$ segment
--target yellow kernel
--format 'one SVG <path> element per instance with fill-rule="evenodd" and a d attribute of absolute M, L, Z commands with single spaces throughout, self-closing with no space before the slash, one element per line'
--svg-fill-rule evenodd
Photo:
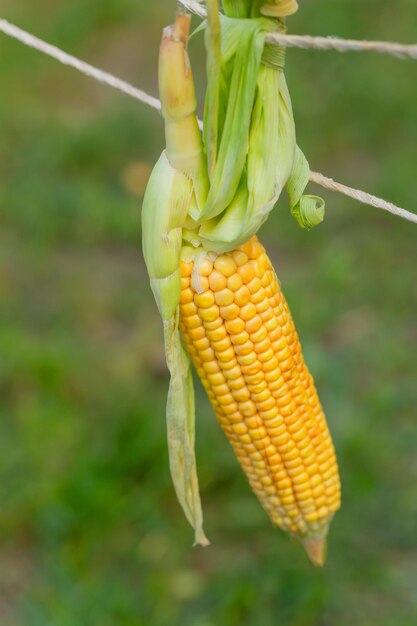
<path fill-rule="evenodd" d="M 210 343 L 207 337 L 202 338 L 194 342 L 194 345 L 197 350 L 200 351 L 204 350 L 210 347 Z"/>
<path fill-rule="evenodd" d="M 234 296 L 233 292 L 229 289 L 226 288 L 216 292 L 214 297 L 216 302 L 219 306 L 223 306 L 230 305 L 234 300 Z"/>
<path fill-rule="evenodd" d="M 267 457 L 269 462 L 270 458 L 276 454 L 276 447 L 271 444 L 270 444 L 265 448 L 264 452 Z"/>
<path fill-rule="evenodd" d="M 316 499 L 325 495 L 325 489 L 323 485 L 320 485 L 313 488 L 313 495 Z"/>
<path fill-rule="evenodd" d="M 209 278 L 209 285 L 212 290 L 216 292 L 225 289 L 227 284 L 227 280 L 225 276 L 219 272 L 215 270 L 213 270 L 210 275 Z"/>
<path fill-rule="evenodd" d="M 269 456 L 269 460 L 268 458 L 269 464 L 270 466 L 275 468 L 275 466 L 281 466 L 282 464 L 282 460 L 279 454 L 278 453 L 274 453 L 276 454 Z"/>
<path fill-rule="evenodd" d="M 262 326 L 262 322 L 261 318 L 257 315 L 254 316 L 254 317 L 246 322 L 246 328 L 247 332 L 251 334 L 256 332 L 260 330 Z"/>
<path fill-rule="evenodd" d="M 276 398 L 276 402 L 279 407 L 285 407 L 290 404 L 292 400 L 292 396 L 291 395 L 286 389 L 286 387 L 281 387 L 283 388 L 277 391 L 274 391 L 272 395 Z"/>
<path fill-rule="evenodd" d="M 252 294 L 257 292 L 262 289 L 262 286 L 260 281 L 258 277 L 254 277 L 251 281 L 247 283 L 247 286 L 249 290 Z"/>
<path fill-rule="evenodd" d="M 243 417 L 249 417 L 256 414 L 256 405 L 251 401 L 245 401 L 247 402 L 239 403 L 239 411 Z"/>
<path fill-rule="evenodd" d="M 283 393 L 282 388 L 285 384 L 285 381 L 279 370 L 275 371 L 269 372 L 265 374 L 265 379 L 269 384 L 269 389 L 272 391 L 280 390 L 281 395 Z"/>
<path fill-rule="evenodd" d="M 240 366 L 236 363 L 233 367 L 224 371 L 224 375 L 227 380 L 236 380 L 241 377 L 241 371 Z"/>
<path fill-rule="evenodd" d="M 180 299 L 180 304 L 187 304 L 192 302 L 193 300 L 193 292 L 190 288 L 186 288 L 181 290 Z M 180 279 L 183 280 L 190 280 L 188 279 Z"/>
<path fill-rule="evenodd" d="M 261 352 L 257 355 L 259 360 L 262 362 L 268 362 L 270 359 L 275 358 L 274 355 L 272 348 L 268 348 L 265 352 Z M 269 371 L 267 370 L 266 370 L 264 371 Z"/>
<path fill-rule="evenodd" d="M 189 316 L 196 315 L 198 311 L 198 310 L 194 302 L 189 302 L 189 303 L 181 305 L 181 314 L 185 319 Z"/>
<path fill-rule="evenodd" d="M 264 363 L 263 364 L 263 369 L 266 374 L 273 372 L 273 374 L 277 377 L 279 374 L 279 367 L 278 362 L 275 356 L 274 355 L 271 359 Z"/>
<path fill-rule="evenodd" d="M 201 276 L 208 277 L 211 273 L 213 269 L 213 262 L 211 261 L 206 257 L 202 259 L 198 265 L 198 269 Z"/>
<path fill-rule="evenodd" d="M 228 415 L 228 419 L 230 423 L 231 424 L 235 424 L 242 423 L 242 417 L 239 413 L 238 411 L 237 404 L 235 404 L 235 409 L 233 412 L 229 412 Z"/>
<path fill-rule="evenodd" d="M 246 387 L 242 387 L 242 388 L 238 390 L 234 390 L 233 395 L 234 399 L 238 402 L 243 402 L 247 401 L 251 399 L 251 396 L 249 391 Z"/>
<path fill-rule="evenodd" d="M 224 326 L 222 325 L 217 328 L 213 330 L 207 330 L 207 334 L 208 338 L 212 341 L 219 341 L 227 337 L 227 332 Z"/>
<path fill-rule="evenodd" d="M 233 403 L 225 406 L 222 406 L 222 412 L 227 415 L 229 416 L 230 421 L 232 421 L 232 416 L 237 413 L 237 404 Z M 237 414 L 237 420 L 235 420 L 241 422 L 241 417 Z"/>
<path fill-rule="evenodd" d="M 214 303 L 214 294 L 209 290 L 205 292 L 200 294 L 195 293 L 194 298 L 194 303 L 200 308 L 207 308 L 211 307 Z"/>
<path fill-rule="evenodd" d="M 271 333 L 270 335 L 273 341 L 272 342 L 273 347 L 275 352 L 278 353 L 285 349 L 287 346 L 286 338 L 281 333 L 280 336 L 277 340 L 274 340 L 275 333 Z"/>
<path fill-rule="evenodd" d="M 264 251 L 264 250 L 263 246 L 259 243 L 255 236 L 250 239 L 250 242 L 251 246 L 248 253 L 249 260 L 250 259 L 257 259 L 263 255 Z"/>
<path fill-rule="evenodd" d="M 240 311 L 240 316 L 243 320 L 247 321 L 253 318 L 256 314 L 256 310 L 255 305 L 251 304 L 253 303 L 248 303 L 248 304 L 241 308 Z"/>
<path fill-rule="evenodd" d="M 223 384 L 225 383 L 225 379 L 222 372 L 220 372 L 220 371 L 213 374 L 209 374 L 208 373 L 207 378 L 211 385 L 218 385 Z"/>
<path fill-rule="evenodd" d="M 228 385 L 225 383 L 219 385 L 213 386 L 212 390 L 216 397 L 220 397 L 230 393 Z M 229 402 L 233 402 L 233 398 L 231 398 Z M 224 404 L 228 404 L 230 403 L 226 403 Z"/>
<path fill-rule="evenodd" d="M 265 264 L 262 258 L 262 257 L 259 258 L 253 261 L 255 273 L 258 278 L 261 279 L 264 274 L 266 267 L 265 269 Z"/>
<path fill-rule="evenodd" d="M 256 381 L 257 382 L 253 382 L 253 378 L 252 376 L 250 381 L 248 378 L 248 386 L 251 393 L 260 393 L 266 390 L 269 392 L 267 384 L 261 377 L 261 379 Z"/>
<path fill-rule="evenodd" d="M 233 257 L 235 261 L 238 266 L 241 266 L 248 262 L 248 257 L 243 251 L 237 250 L 233 252 Z"/>
<path fill-rule="evenodd" d="M 251 294 L 251 300 L 254 304 L 258 304 L 261 302 L 265 300 L 266 295 L 263 289 L 259 289 L 261 290 L 254 292 L 256 293 Z"/>
<path fill-rule="evenodd" d="M 249 342 L 249 334 L 244 331 L 237 334 L 235 334 L 231 335 L 231 340 L 234 345 L 243 345 Z"/>
<path fill-rule="evenodd" d="M 246 286 L 245 286 L 240 287 L 236 292 L 235 290 L 234 299 L 236 304 L 241 307 L 246 305 L 250 301 L 251 297 L 251 295 L 247 287 Z"/>
<path fill-rule="evenodd" d="M 262 301 L 257 304 L 256 305 L 256 310 L 257 312 L 260 316 L 262 320 L 262 318 L 261 314 L 271 308 L 268 299 L 264 298 Z"/>
<path fill-rule="evenodd" d="M 199 308 L 199 315 L 201 319 L 205 322 L 212 322 L 218 319 L 218 318 L 220 314 L 219 307 L 216 306 L 218 305 L 213 305 L 209 308 Z"/>
<path fill-rule="evenodd" d="M 231 346 L 230 338 L 226 335 L 227 336 L 219 341 L 212 342 L 212 348 L 217 352 L 221 352 L 227 349 Z"/>
<path fill-rule="evenodd" d="M 221 406 L 225 406 L 233 403 L 234 399 L 231 393 L 229 392 L 228 392 L 224 394 L 219 394 L 216 386 L 215 391 L 216 395 Z M 226 387 L 228 389 L 227 384 Z"/>
<path fill-rule="evenodd" d="M 272 309 L 270 308 L 269 308 L 265 310 L 266 311 L 260 313 L 260 316 L 264 325 L 270 320 L 274 317 L 274 313 Z"/>
<path fill-rule="evenodd" d="M 273 279 L 272 272 L 270 269 L 267 269 L 261 278 L 262 285 L 265 289 L 266 288 L 269 286 Z"/>
<path fill-rule="evenodd" d="M 235 363 L 235 356 L 234 351 L 232 347 L 229 348 L 221 352 L 217 353 L 217 359 L 223 363 L 226 362 Z"/>
<path fill-rule="evenodd" d="M 199 275 L 198 278 L 199 291 L 202 293 L 203 292 L 209 289 L 209 283 L 207 278 Z M 192 280 L 192 287 L 193 285 L 193 278 Z"/>
<path fill-rule="evenodd" d="M 249 376 L 253 374 L 256 374 L 262 370 L 262 365 L 257 359 L 254 363 L 247 365 L 241 365 L 242 372 L 245 376 L 245 377 Z"/>
<path fill-rule="evenodd" d="M 265 322 L 264 325 L 267 330 L 270 334 L 271 341 L 277 339 L 281 336 L 282 332 L 281 328 L 279 326 L 277 318 L 274 316 L 272 316 L 271 319 Z"/>
<path fill-rule="evenodd" d="M 213 321 L 205 321 L 204 326 L 207 331 L 212 331 L 217 329 L 223 326 L 223 321 L 219 314 Z"/>
<path fill-rule="evenodd" d="M 320 508 L 318 514 L 320 519 L 321 518 L 327 517 L 328 513 L 328 510 L 326 506 L 324 506 Z"/>
<path fill-rule="evenodd" d="M 238 364 L 234 354 L 233 348 L 230 348 L 230 352 L 228 349 L 227 354 L 223 353 L 219 353 L 217 357 L 220 363 L 221 360 L 221 367 L 224 374 L 226 378 L 226 372 L 229 370 L 233 369 Z M 223 355 L 223 358 L 221 358 L 221 355 Z"/>
<path fill-rule="evenodd" d="M 214 361 L 215 359 L 215 354 L 212 348 L 208 348 L 204 350 L 199 352 L 199 358 L 204 362 Z"/>
<path fill-rule="evenodd" d="M 242 356 L 247 355 L 253 352 L 254 345 L 249 341 L 246 342 L 241 344 L 239 344 L 235 345 L 234 351 L 237 356 Z"/>
<path fill-rule="evenodd" d="M 219 364 L 214 360 L 211 361 L 203 362 L 203 367 L 206 373 L 209 374 L 214 374 L 221 371 Z"/>
<path fill-rule="evenodd" d="M 239 267 L 238 268 L 238 272 L 242 279 L 245 284 L 249 283 L 255 276 L 255 271 L 251 263 L 248 263 L 244 265 Z"/>
<path fill-rule="evenodd" d="M 308 458 L 304 460 L 306 466 L 306 470 L 311 476 L 311 483 L 313 487 L 321 484 L 322 479 L 319 473 L 320 471 L 319 465 L 315 462 L 308 463 Z M 314 454 L 310 456 L 314 457 Z"/>
<path fill-rule="evenodd" d="M 239 251 L 243 251 L 248 256 L 252 246 L 252 236 L 251 238 L 237 248 Z"/>
<path fill-rule="evenodd" d="M 181 262 L 180 266 L 181 272 L 181 276 L 183 277 L 187 277 L 191 276 L 192 271 L 193 267 L 193 263 L 187 263 Z"/>
<path fill-rule="evenodd" d="M 181 277 L 180 283 L 181 285 L 181 290 L 183 290 L 187 289 L 190 285 L 191 281 L 190 277 Z"/>
<path fill-rule="evenodd" d="M 257 361 L 257 357 L 255 353 L 251 352 L 251 353 L 244 355 L 239 355 L 237 358 L 238 362 L 242 365 L 250 365 L 256 362 Z"/>
<path fill-rule="evenodd" d="M 245 330 L 245 323 L 242 319 L 238 318 L 231 320 L 226 320 L 224 324 L 227 331 L 230 335 L 236 335 L 240 333 Z"/>
<path fill-rule="evenodd" d="M 250 429 L 249 432 L 253 439 L 254 440 L 258 441 L 263 440 L 264 440 L 267 436 L 267 432 L 264 426 L 260 426 L 259 428 L 254 429 Z M 264 445 L 263 441 L 262 442 L 263 446 Z"/>
<path fill-rule="evenodd" d="M 239 315 L 240 311 L 239 307 L 235 304 L 234 303 L 228 306 L 220 307 L 220 313 L 223 319 L 227 320 L 231 320 L 237 318 Z"/>
<path fill-rule="evenodd" d="M 257 392 L 252 392 L 251 390 L 252 399 L 257 403 L 263 402 L 269 399 L 270 397 L 270 393 L 268 389 L 264 389 L 264 390 Z M 275 402 L 273 398 L 271 398 L 272 402 L 273 402 L 273 406 L 275 406 Z"/>
<path fill-rule="evenodd" d="M 269 339 L 265 338 L 266 339 L 260 340 L 254 344 L 254 349 L 256 353 L 261 354 L 259 353 L 264 353 L 268 350 L 272 350 Z M 253 335 L 251 335 L 252 339 Z"/>
<path fill-rule="evenodd" d="M 227 283 L 228 288 L 234 292 L 240 289 L 241 288 L 243 283 L 242 278 L 239 273 L 234 273 L 228 278 Z"/>
<path fill-rule="evenodd" d="M 305 484 L 306 485 L 308 485 L 309 481 L 309 477 L 307 473 L 303 472 L 293 477 L 293 483 L 299 487 L 300 487 Z"/>
<path fill-rule="evenodd" d="M 236 272 L 236 264 L 231 256 L 224 255 L 220 255 L 215 261 L 214 265 L 215 269 L 224 275 L 224 276 L 228 277 Z"/>
<path fill-rule="evenodd" d="M 238 390 L 242 388 L 246 385 L 244 378 L 242 376 L 238 376 L 236 379 L 228 381 L 229 387 L 233 390 Z"/>
<path fill-rule="evenodd" d="M 292 359 L 290 358 L 284 360 L 280 360 L 280 365 L 281 371 L 291 370 L 292 368 Z"/>
<path fill-rule="evenodd" d="M 250 416 L 245 419 L 245 422 L 248 427 L 249 428 L 254 429 L 259 428 L 262 426 L 262 422 L 259 417 L 260 416 L 255 415 L 254 416 Z M 264 456 L 258 453 L 257 451 L 256 455 L 252 455 L 253 460 L 256 460 L 263 461 L 264 457 Z"/>
<path fill-rule="evenodd" d="M 195 341 L 204 337 L 205 335 L 205 330 L 203 326 L 198 327 L 200 328 L 196 328 L 190 329 L 188 330 L 188 334 L 191 340 Z"/>
<path fill-rule="evenodd" d="M 197 315 L 190 315 L 192 316 L 185 317 L 183 321 L 184 321 L 185 326 L 190 329 L 194 328 L 198 328 L 201 324 L 202 323 L 200 317 Z"/>
<path fill-rule="evenodd" d="M 248 384 L 255 385 L 257 385 L 261 383 L 265 383 L 264 379 L 264 375 L 262 371 L 258 371 L 258 372 L 247 376 L 246 379 Z"/>
<path fill-rule="evenodd" d="M 248 429 L 246 425 L 243 423 L 239 423 L 241 424 L 234 424 L 233 426 L 233 430 L 236 434 L 240 435 L 244 435 L 248 433 Z"/>

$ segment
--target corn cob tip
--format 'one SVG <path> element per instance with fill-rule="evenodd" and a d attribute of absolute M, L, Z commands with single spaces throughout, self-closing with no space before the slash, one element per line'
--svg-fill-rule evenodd
<path fill-rule="evenodd" d="M 315 537 L 313 538 L 303 539 L 301 542 L 309 558 L 314 565 L 318 567 L 322 567 L 325 562 L 327 554 L 327 541 L 325 537 Z"/>

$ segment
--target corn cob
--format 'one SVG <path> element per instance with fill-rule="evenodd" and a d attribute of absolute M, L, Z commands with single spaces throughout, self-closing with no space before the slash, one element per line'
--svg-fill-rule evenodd
<path fill-rule="evenodd" d="M 203 144 L 195 113 L 196 103 L 187 46 L 190 17 L 178 13 L 175 24 L 164 30 L 160 55 L 160 90 L 166 134 L 166 148 L 154 169 L 143 202 L 143 250 L 153 290 L 164 325 L 166 359 L 171 376 L 167 407 L 168 440 L 171 472 L 178 499 L 195 532 L 196 543 L 208 545 L 203 529 L 194 447 L 195 421 L 194 397 L 190 365 L 192 359 L 221 424 L 252 487 L 273 523 L 300 540 L 314 564 L 324 563 L 327 530 L 332 517 L 340 504 L 340 487 L 334 449 L 313 382 L 302 357 L 301 347 L 285 300 L 271 264 L 256 235 L 286 185 L 292 213 L 303 228 L 311 228 L 322 221 L 324 214 L 323 200 L 303 193 L 309 177 L 309 165 L 296 143 L 291 102 L 283 72 L 285 51 L 264 44 L 267 31 L 285 31 L 284 16 L 296 8 L 296 0 L 223 0 L 225 15 L 218 16 L 217 0 L 207 1 L 206 39 L 209 83 L 206 98 Z M 270 12 L 276 19 L 260 17 L 261 11 Z"/>
<path fill-rule="evenodd" d="M 313 381 L 304 362 L 298 337 L 276 275 L 262 245 L 254 237 L 234 251 L 216 257 L 208 255 L 197 264 L 186 260 L 191 251 L 184 249 L 181 271 L 180 327 L 185 343 L 219 420 L 254 491 L 275 525 L 301 539 L 313 561 L 321 565 L 324 558 L 325 538 L 331 518 L 340 505 L 340 486 L 334 449 Z"/>

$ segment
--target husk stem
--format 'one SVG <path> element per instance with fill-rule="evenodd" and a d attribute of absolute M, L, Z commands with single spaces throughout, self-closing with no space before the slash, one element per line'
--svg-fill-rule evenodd
<path fill-rule="evenodd" d="M 162 107 L 162 113 L 165 123 L 166 149 L 167 156 L 172 166 L 186 174 L 192 179 L 197 202 L 199 206 L 204 207 L 208 191 L 208 176 L 201 135 L 196 114 L 196 101 L 194 84 L 191 66 L 187 51 L 187 47 L 190 25 L 190 16 L 178 11 L 174 24 L 164 29 L 160 48 L 159 61 L 159 88 Z"/>

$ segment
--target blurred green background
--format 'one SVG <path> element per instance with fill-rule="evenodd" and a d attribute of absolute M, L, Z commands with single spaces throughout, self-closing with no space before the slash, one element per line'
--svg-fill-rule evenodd
<path fill-rule="evenodd" d="M 0 35 L 0 626 L 277 626 L 414 626 L 417 622 L 417 333 L 416 226 L 340 196 L 328 194 L 326 223 L 308 234 L 297 227 L 283 199 L 263 234 L 291 307 L 328 416 L 340 460 L 344 500 L 331 528 L 328 563 L 323 571 L 314 570 L 299 547 L 271 525 L 248 486 L 202 392 L 198 385 L 198 464 L 210 549 L 191 548 L 192 534 L 175 499 L 167 463 L 164 410 L 168 381 L 163 359 L 162 334 L 144 268 L 140 245 L 140 204 L 149 171 L 163 147 L 162 121 L 154 111 Z M 287 73 L 298 124 L 298 138 L 313 167 L 340 181 L 369 190 L 416 212 L 415 192 L 417 145 L 417 63 L 384 57 L 290 50 Z M 158 45 L 161 28 L 172 20 L 175 1 L 115 0 L 1 0 L 1 16 L 156 95 Z M 417 39 L 415 0 L 305 0 L 289 25 L 293 32 L 413 42 Z M 204 59 L 201 38 L 190 45 L 201 99 L 204 82 Z"/>

